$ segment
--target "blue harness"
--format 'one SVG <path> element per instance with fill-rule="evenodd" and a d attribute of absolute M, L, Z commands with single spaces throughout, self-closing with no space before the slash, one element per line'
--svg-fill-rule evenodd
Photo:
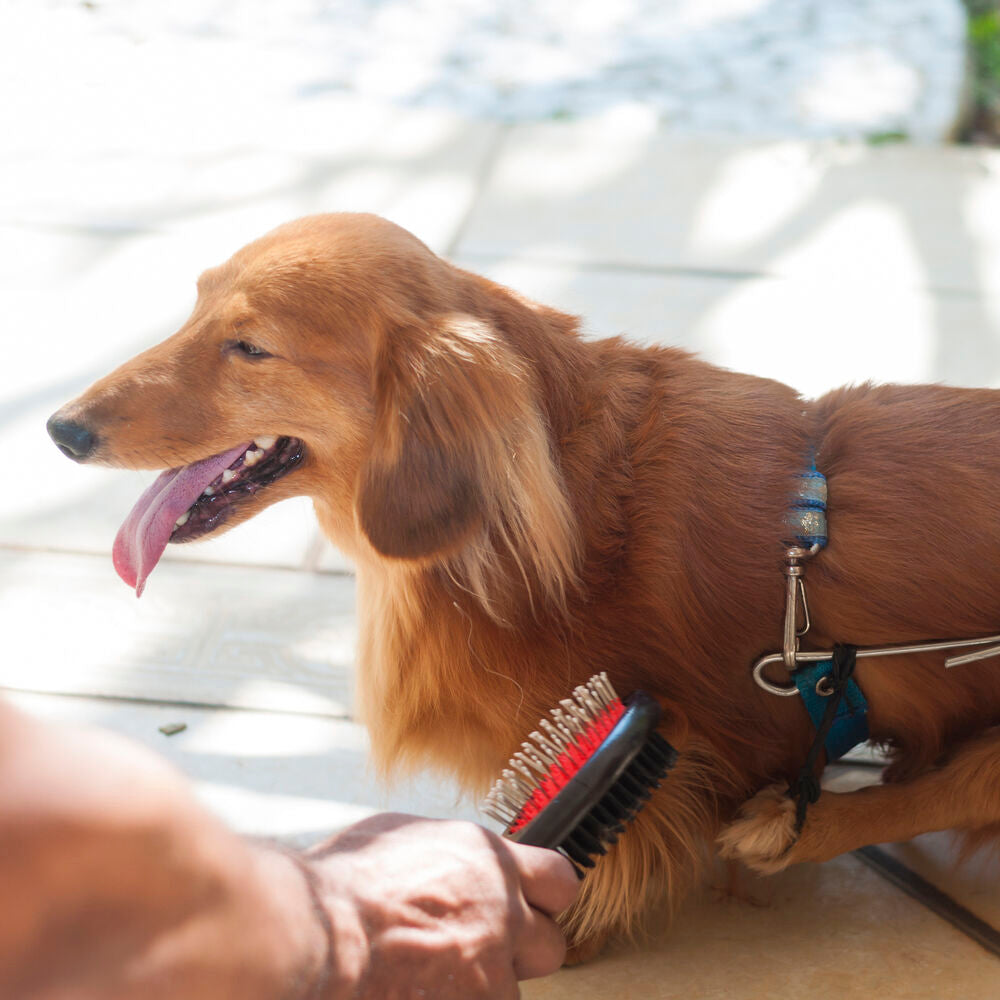
<path fill-rule="evenodd" d="M 817 733 L 798 775 L 789 786 L 788 795 L 797 801 L 796 828 L 801 832 L 808 804 L 816 801 L 821 793 L 815 765 L 824 751 L 828 762 L 836 760 L 855 746 L 868 740 L 867 703 L 853 676 L 856 658 L 971 649 L 964 653 L 946 658 L 943 665 L 948 668 L 1000 656 L 1000 635 L 906 643 L 901 645 L 859 648 L 849 645 L 837 645 L 830 653 L 799 651 L 799 641 L 811 628 L 804 578 L 807 562 L 827 544 L 827 483 L 812 459 L 808 469 L 797 477 L 785 523 L 786 610 L 782 651 L 761 656 L 752 667 L 755 684 L 777 696 L 800 695 Z M 770 682 L 764 674 L 768 666 L 781 664 L 791 673 L 791 684 Z"/>
<path fill-rule="evenodd" d="M 846 687 L 837 707 L 833 721 L 823 741 L 828 763 L 834 761 L 858 745 L 869 740 L 869 730 L 867 716 L 868 705 L 857 683 L 851 678 L 846 683 Z M 823 723 L 830 695 L 825 695 L 820 692 L 829 690 L 834 672 L 834 660 L 830 659 L 806 665 L 793 672 L 792 677 L 815 727 L 819 731 Z"/>

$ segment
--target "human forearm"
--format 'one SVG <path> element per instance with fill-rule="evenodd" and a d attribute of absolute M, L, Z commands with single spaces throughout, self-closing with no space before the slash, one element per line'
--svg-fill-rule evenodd
<path fill-rule="evenodd" d="M 317 920 L 302 873 L 288 857 L 243 842 L 202 809 L 170 767 L 145 751 L 105 734 L 53 728 L 3 708 L 0 717 L 0 881 L 6 888 L 0 910 L 0 995 L 7 1000 L 64 996 L 118 1000 L 182 996 L 194 1000 L 232 996 L 255 1000 L 305 1000 L 326 960 L 327 938 Z"/>

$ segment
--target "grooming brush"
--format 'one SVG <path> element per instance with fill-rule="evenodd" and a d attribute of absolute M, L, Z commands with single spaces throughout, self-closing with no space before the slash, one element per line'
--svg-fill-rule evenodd
<path fill-rule="evenodd" d="M 563 700 L 521 746 L 482 804 L 483 811 L 506 826 L 503 835 L 513 841 L 562 851 L 579 869 L 595 867 L 594 856 L 603 856 L 639 811 L 676 761 L 677 751 L 654 730 L 661 717 L 661 708 L 650 696 L 639 690 L 620 700 L 604 672 L 575 689 L 572 698 Z"/>

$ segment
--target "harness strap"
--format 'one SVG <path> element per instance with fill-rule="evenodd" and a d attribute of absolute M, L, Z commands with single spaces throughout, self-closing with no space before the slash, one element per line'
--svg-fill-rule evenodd
<path fill-rule="evenodd" d="M 857 684 L 852 678 L 856 662 L 857 647 L 844 644 L 836 644 L 832 659 L 807 666 L 795 671 L 793 677 L 816 728 L 816 735 L 797 777 L 790 785 L 787 794 L 796 800 L 796 831 L 801 833 L 808 805 L 816 802 L 820 794 L 820 785 L 815 769 L 821 751 L 826 751 L 828 761 L 836 759 L 848 750 L 868 739 L 867 703 Z"/>
<path fill-rule="evenodd" d="M 831 702 L 836 703 L 836 710 L 823 742 L 828 761 L 836 760 L 859 744 L 868 741 L 867 702 L 856 681 L 849 674 L 838 695 L 834 693 L 837 689 L 837 677 L 846 667 L 837 665 L 836 658 L 807 665 L 795 671 L 792 677 L 818 732 L 824 722 Z M 851 673 L 854 668 L 855 647 L 838 645 L 837 649 L 851 651 Z"/>

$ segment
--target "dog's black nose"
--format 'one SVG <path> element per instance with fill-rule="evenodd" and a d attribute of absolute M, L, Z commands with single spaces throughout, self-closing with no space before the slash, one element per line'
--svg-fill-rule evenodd
<path fill-rule="evenodd" d="M 97 436 L 82 424 L 69 420 L 63 419 L 56 413 L 47 421 L 46 428 L 50 436 L 62 452 L 68 457 L 79 462 L 85 461 L 95 450 L 97 443 Z"/>

